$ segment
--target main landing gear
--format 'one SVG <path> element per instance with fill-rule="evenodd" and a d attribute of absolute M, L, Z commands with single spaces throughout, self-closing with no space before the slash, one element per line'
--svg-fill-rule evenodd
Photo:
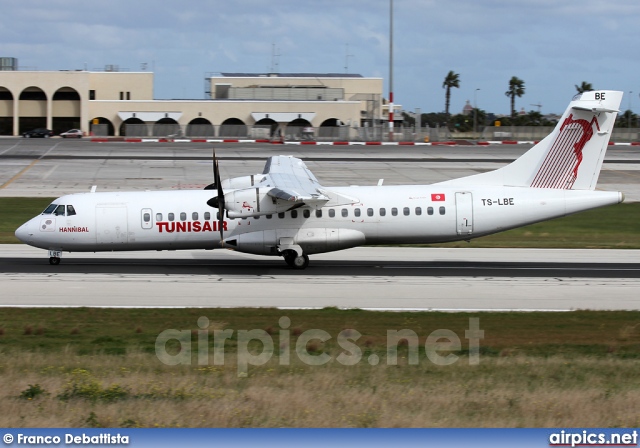
<path fill-rule="evenodd" d="M 295 269 L 302 270 L 307 268 L 309 264 L 309 258 L 306 254 L 298 255 L 294 250 L 290 250 L 285 252 L 283 256 L 286 263 L 291 267 Z"/>

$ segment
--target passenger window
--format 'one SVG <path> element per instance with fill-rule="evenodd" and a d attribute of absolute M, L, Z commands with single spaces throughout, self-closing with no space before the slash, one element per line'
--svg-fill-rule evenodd
<path fill-rule="evenodd" d="M 386 209 L 384 208 L 380 208 L 379 212 L 380 216 L 385 216 L 386 214 Z"/>
<path fill-rule="evenodd" d="M 393 216 L 397 216 L 398 214 L 398 209 L 394 207 L 391 210 L 392 217 Z"/>
<path fill-rule="evenodd" d="M 446 210 L 444 206 L 440 206 L 442 207 L 439 207 L 439 214 L 441 215 L 445 215 Z"/>
<path fill-rule="evenodd" d="M 272 214 L 267 214 L 266 217 L 266 219 L 272 219 Z"/>
<path fill-rule="evenodd" d="M 280 212 L 279 214 L 278 212 L 278 218 L 282 219 L 283 218 L 285 217 L 285 213 L 284 212 Z"/>
<path fill-rule="evenodd" d="M 348 210 L 345 208 L 344 207 L 341 211 L 342 218 L 343 217 L 348 217 Z"/>
<path fill-rule="evenodd" d="M 163 217 L 162 213 L 157 213 L 156 216 L 156 221 L 157 221 L 161 222 L 163 218 Z"/>
<path fill-rule="evenodd" d="M 415 209 L 415 213 L 418 217 L 419 216 L 422 214 L 422 210 L 421 207 L 416 207 Z"/>
<path fill-rule="evenodd" d="M 168 221 L 173 222 L 175 218 L 174 213 L 169 213 L 168 216 Z"/>
<path fill-rule="evenodd" d="M 67 216 L 71 216 L 76 215 L 76 212 L 73 206 L 71 205 L 67 205 Z"/>
<path fill-rule="evenodd" d="M 367 215 L 370 217 L 374 216 L 374 210 L 372 208 L 368 208 L 367 211 Z"/>
<path fill-rule="evenodd" d="M 181 212 L 180 215 L 180 220 L 182 221 L 186 221 L 187 217 L 187 214 L 185 212 Z"/>
<path fill-rule="evenodd" d="M 148 213 L 144 213 L 143 216 L 143 221 L 146 223 L 150 222 L 151 218 L 151 215 Z"/>
<path fill-rule="evenodd" d="M 204 220 L 209 221 L 211 218 L 210 212 L 205 212 L 204 215 Z"/>
<path fill-rule="evenodd" d="M 292 210 L 291 213 L 291 217 L 294 219 L 296 219 L 298 215 L 298 214 L 297 210 Z"/>
<path fill-rule="evenodd" d="M 361 213 L 360 209 L 355 207 L 354 212 L 355 217 L 360 217 Z"/>
<path fill-rule="evenodd" d="M 310 216 L 310 210 L 306 209 L 304 210 L 303 211 L 303 217 L 305 218 L 309 218 Z"/>
<path fill-rule="evenodd" d="M 433 207 L 428 207 L 427 209 L 427 213 L 428 215 L 432 215 L 434 214 L 434 210 Z"/>
<path fill-rule="evenodd" d="M 403 209 L 403 213 L 405 216 L 409 216 L 410 214 L 410 208 L 408 207 L 404 207 Z"/>
<path fill-rule="evenodd" d="M 192 220 L 194 221 L 198 221 L 199 215 L 197 212 L 193 212 L 192 215 Z"/>
<path fill-rule="evenodd" d="M 65 206 L 63 205 L 59 205 L 56 209 L 54 213 L 54 215 L 59 216 L 64 216 L 65 214 Z"/>
<path fill-rule="evenodd" d="M 321 218 L 322 216 L 322 209 L 318 209 L 315 211 L 315 215 L 317 218 Z"/>
<path fill-rule="evenodd" d="M 329 217 L 333 218 L 334 216 L 335 218 L 335 209 L 329 209 Z"/>
<path fill-rule="evenodd" d="M 50 204 L 43 212 L 43 214 L 49 214 L 53 213 L 53 211 L 57 208 L 57 204 Z"/>

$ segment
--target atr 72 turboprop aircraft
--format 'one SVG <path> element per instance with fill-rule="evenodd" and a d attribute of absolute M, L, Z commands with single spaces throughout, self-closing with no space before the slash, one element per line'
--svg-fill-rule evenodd
<path fill-rule="evenodd" d="M 494 171 L 428 185 L 341 187 L 323 187 L 301 160 L 290 156 L 270 156 L 262 173 L 221 181 L 215 153 L 213 163 L 214 183 L 202 190 L 137 192 L 95 192 L 65 195 L 57 199 L 40 214 L 21 226 L 15 233 L 20 240 L 30 245 L 49 250 L 50 264 L 59 264 L 62 251 L 78 252 L 201 249 L 226 248 L 253 254 L 280 256 L 292 267 L 304 270 L 308 265 L 310 255 L 370 244 L 431 243 L 470 239 L 594 208 L 623 202 L 624 196 L 619 192 L 594 191 L 622 96 L 622 91 L 588 91 L 575 96 L 552 133 L 511 164 Z"/>

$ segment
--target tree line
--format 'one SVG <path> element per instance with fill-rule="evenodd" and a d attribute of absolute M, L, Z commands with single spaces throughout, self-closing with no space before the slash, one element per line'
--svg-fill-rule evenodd
<path fill-rule="evenodd" d="M 495 115 L 480 109 L 475 109 L 468 115 L 463 114 L 451 115 L 450 111 L 451 89 L 460 87 L 460 75 L 452 70 L 445 76 L 442 86 L 445 91 L 445 106 L 444 113 L 434 113 L 422 114 L 422 120 L 423 126 L 445 125 L 450 128 L 465 132 L 473 130 L 474 114 L 477 125 L 482 126 L 495 123 L 496 119 Z M 515 104 L 516 98 L 522 97 L 526 91 L 525 82 L 516 76 L 512 76 L 508 83 L 508 89 L 504 92 L 510 101 L 510 116 L 499 117 L 500 125 L 505 126 L 555 126 L 556 121 L 547 119 L 538 111 L 530 111 L 524 114 L 517 113 Z M 638 127 L 638 116 L 628 109 L 625 113 L 618 114 L 616 121 L 616 127 Z M 582 81 L 580 85 L 575 85 L 577 93 L 595 90 L 590 82 Z M 411 117 L 407 117 L 411 122 Z"/>

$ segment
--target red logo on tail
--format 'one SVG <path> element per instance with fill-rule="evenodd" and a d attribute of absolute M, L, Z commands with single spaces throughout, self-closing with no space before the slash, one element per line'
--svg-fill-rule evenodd
<path fill-rule="evenodd" d="M 593 123 L 598 131 L 599 125 L 595 115 L 590 122 L 584 119 L 573 119 L 572 113 L 563 121 L 558 135 L 545 158 L 538 172 L 531 183 L 531 187 L 542 188 L 571 189 L 577 178 L 579 168 L 583 159 L 582 151 L 593 136 Z"/>

